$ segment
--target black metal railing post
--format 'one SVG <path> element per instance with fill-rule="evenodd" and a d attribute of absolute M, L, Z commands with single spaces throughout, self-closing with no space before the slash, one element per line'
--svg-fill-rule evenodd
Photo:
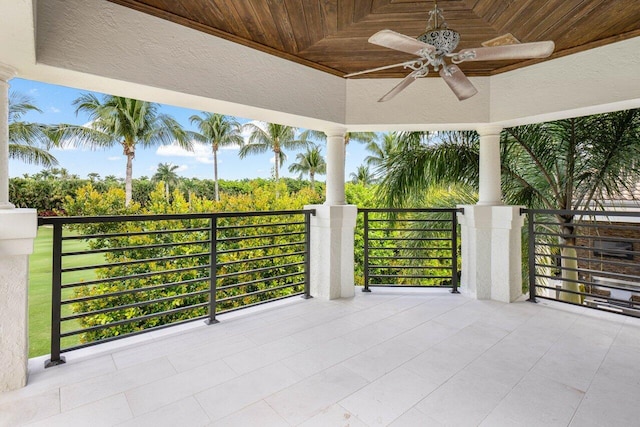
<path fill-rule="evenodd" d="M 310 245 L 311 228 L 310 219 L 312 212 L 304 212 L 305 222 L 305 249 L 304 278 L 304 294 L 301 298 L 307 299 L 312 298 L 310 294 L 310 261 L 311 243 Z"/>
<path fill-rule="evenodd" d="M 457 223 L 457 211 L 452 211 L 452 222 L 451 220 L 452 228 L 452 267 L 451 272 L 452 276 L 451 278 L 452 288 L 451 293 L 458 294 L 458 280 L 457 257 L 458 242 Z"/>
<path fill-rule="evenodd" d="M 216 306 L 217 298 L 216 300 L 217 286 L 217 222 L 218 216 L 214 214 L 210 219 L 210 256 L 209 269 L 210 267 L 209 275 L 210 279 L 209 288 L 209 318 L 205 321 L 208 325 L 219 323 L 219 322 L 216 318 Z"/>
<path fill-rule="evenodd" d="M 529 290 L 529 296 L 528 301 L 536 303 L 536 280 L 535 267 L 536 269 L 535 260 L 535 241 L 534 214 L 533 212 L 527 212 L 528 228 L 528 262 Z"/>
<path fill-rule="evenodd" d="M 65 363 L 65 358 L 60 355 L 61 351 L 61 311 L 62 289 L 62 231 L 63 225 L 57 222 L 53 227 L 52 269 L 52 299 L 51 322 L 51 350 L 50 359 L 46 360 L 45 364 L 45 368 L 58 365 Z"/>
<path fill-rule="evenodd" d="M 369 212 L 365 210 L 363 213 L 363 227 L 364 238 L 363 242 L 364 250 L 364 285 L 363 292 L 371 292 L 369 285 L 369 223 L 369 218 L 368 216 Z"/>

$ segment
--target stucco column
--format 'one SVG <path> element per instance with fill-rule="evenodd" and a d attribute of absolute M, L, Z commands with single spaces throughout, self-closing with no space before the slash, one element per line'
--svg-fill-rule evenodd
<path fill-rule="evenodd" d="M 500 145 L 500 133 L 503 127 L 490 125 L 492 126 L 483 126 L 477 129 L 480 139 L 479 174 L 479 196 L 478 205 L 502 205 L 501 180 Z"/>
<path fill-rule="evenodd" d="M 478 299 L 490 299 L 505 302 L 513 302 L 522 295 L 521 254 L 521 231 L 524 221 L 524 216 L 520 214 L 521 206 L 498 206 L 464 205 L 464 214 L 458 214 L 458 220 L 461 227 L 462 265 L 460 291 L 467 296 Z"/>
<path fill-rule="evenodd" d="M 8 155 L 9 151 L 8 144 L 8 131 L 8 95 L 9 85 L 8 81 L 16 75 L 15 69 L 4 64 L 0 63 L 0 209 L 8 209 L 15 206 L 9 202 L 9 186 Z"/>
<path fill-rule="evenodd" d="M 332 299 L 350 297 L 355 296 L 354 277 L 354 235 L 357 213 L 357 207 L 353 205 L 347 205 L 345 195 L 345 163 L 344 130 L 333 130 L 325 132 L 327 136 L 327 166 L 326 199 L 324 204 L 305 206 L 316 210 L 316 215 L 311 218 L 310 288 L 312 297 L 326 299 Z"/>
<path fill-rule="evenodd" d="M 8 80 L 15 75 L 15 70 L 0 63 L 0 365 L 0 392 L 16 389 L 25 386 L 27 378 L 28 346 L 28 305 L 27 301 L 28 281 L 28 257 L 32 252 L 37 230 L 37 216 L 35 209 L 15 209 L 8 199 Z"/>
<path fill-rule="evenodd" d="M 346 203 L 345 198 L 345 153 L 344 140 L 345 130 L 333 130 L 326 132 L 327 138 L 327 159 L 326 198 L 325 205 L 343 205 Z"/>

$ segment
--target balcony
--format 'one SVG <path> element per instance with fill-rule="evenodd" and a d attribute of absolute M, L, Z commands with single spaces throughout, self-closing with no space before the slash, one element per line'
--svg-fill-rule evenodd
<path fill-rule="evenodd" d="M 640 415 L 635 396 L 640 392 L 640 372 L 637 368 L 637 355 L 640 348 L 640 320 L 548 301 L 535 304 L 523 301 L 509 304 L 471 299 L 443 290 L 393 290 L 377 288 L 371 293 L 357 292 L 354 298 L 329 301 L 294 298 L 218 316 L 220 323 L 210 326 L 197 322 L 67 353 L 67 364 L 44 370 L 43 358 L 30 360 L 30 381 L 26 388 L 0 395 L 2 425 L 236 425 L 546 425 L 632 425 Z"/>

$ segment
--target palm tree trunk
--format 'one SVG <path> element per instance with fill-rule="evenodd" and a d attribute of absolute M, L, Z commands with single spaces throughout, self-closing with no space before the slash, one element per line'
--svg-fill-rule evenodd
<path fill-rule="evenodd" d="M 167 183 L 169 182 L 165 183 L 165 196 L 167 201 L 169 201 L 170 191 L 169 184 Z"/>
<path fill-rule="evenodd" d="M 562 282 L 562 288 L 574 292 L 581 292 L 578 271 L 577 251 L 575 247 L 576 243 L 575 237 L 563 238 L 562 244 L 573 247 L 565 247 L 561 248 L 561 264 L 562 268 L 561 272 Z M 566 292 L 560 292 L 559 299 L 568 302 L 578 304 L 582 304 L 582 296 L 577 294 Z M 569 227 L 562 227 L 562 234 L 573 234 L 575 230 Z"/>
<path fill-rule="evenodd" d="M 135 153 L 132 149 L 125 151 L 127 159 L 126 169 L 125 186 L 125 206 L 129 206 L 131 202 L 132 198 L 132 163 Z"/>
<path fill-rule="evenodd" d="M 274 160 L 274 171 L 276 188 L 275 193 L 275 198 L 278 199 L 279 197 L 279 190 L 278 186 L 279 182 L 279 152 L 275 151 L 274 152 L 275 155 Z"/>
<path fill-rule="evenodd" d="M 313 191 L 315 191 L 315 173 L 313 172 L 311 172 L 309 173 L 310 177 L 310 184 Z"/>
<path fill-rule="evenodd" d="M 217 155 L 217 150 L 215 149 L 213 150 L 214 164 L 214 187 L 215 201 L 219 201 L 219 193 L 218 176 Z"/>

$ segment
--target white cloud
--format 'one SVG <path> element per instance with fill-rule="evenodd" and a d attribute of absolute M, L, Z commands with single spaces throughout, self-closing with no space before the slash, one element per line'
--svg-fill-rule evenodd
<path fill-rule="evenodd" d="M 111 156 L 107 158 L 107 160 L 112 161 L 117 161 L 122 159 L 122 157 L 120 156 Z"/>
<path fill-rule="evenodd" d="M 180 165 L 176 170 L 176 172 L 182 172 L 187 170 L 188 169 L 188 165 L 184 164 L 182 165 Z"/>
<path fill-rule="evenodd" d="M 189 151 L 181 147 L 175 142 L 169 145 L 162 145 L 157 149 L 156 154 L 160 156 L 169 157 L 184 157 L 193 158 L 197 161 L 203 163 L 213 163 L 213 155 L 209 146 L 201 143 L 193 142 L 193 151 Z"/>
<path fill-rule="evenodd" d="M 37 88 L 33 88 L 31 89 L 30 89 L 28 93 L 31 95 L 35 95 L 34 96 L 39 94 L 38 90 Z"/>
<path fill-rule="evenodd" d="M 61 111 L 60 109 L 53 106 L 52 105 L 49 109 L 51 112 L 56 113 L 60 113 Z"/>

